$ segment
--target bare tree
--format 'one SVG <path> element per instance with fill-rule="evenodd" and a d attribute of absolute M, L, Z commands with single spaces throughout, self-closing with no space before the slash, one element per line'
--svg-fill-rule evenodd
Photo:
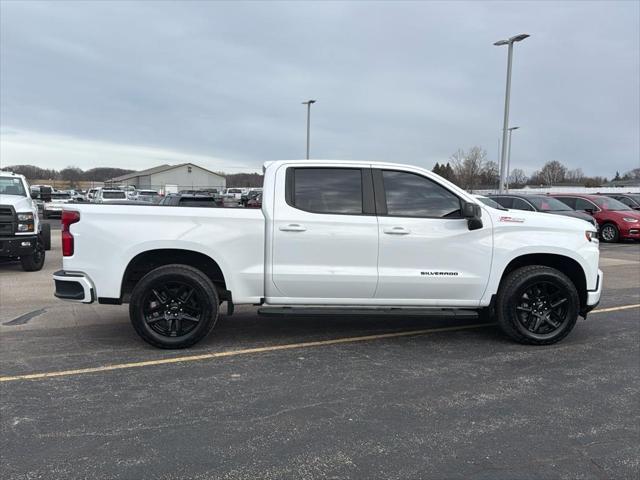
<path fill-rule="evenodd" d="M 481 176 L 486 162 L 486 151 L 480 147 L 474 145 L 466 153 L 463 149 L 459 149 L 450 157 L 452 164 L 456 180 L 459 186 L 468 190 L 473 190 L 482 180 Z"/>
<path fill-rule="evenodd" d="M 528 179 L 527 175 L 525 173 L 522 169 L 517 168 L 512 170 L 509 176 L 509 185 L 514 187 L 523 186 L 527 183 Z"/>
<path fill-rule="evenodd" d="M 566 173 L 567 171 L 566 167 L 557 161 L 550 161 L 546 162 L 540 171 L 540 176 L 546 185 L 555 185 L 561 183 L 565 180 Z"/>
<path fill-rule="evenodd" d="M 578 183 L 583 182 L 585 177 L 583 172 L 581 168 L 576 168 L 578 169 L 568 170 L 566 173 L 565 179 L 570 182 Z"/>

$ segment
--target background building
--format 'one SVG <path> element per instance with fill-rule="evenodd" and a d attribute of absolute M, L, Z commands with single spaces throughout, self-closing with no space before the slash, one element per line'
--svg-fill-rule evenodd
<path fill-rule="evenodd" d="M 226 187 L 226 177 L 191 163 L 186 163 L 177 165 L 164 165 L 112 178 L 104 183 L 112 185 L 129 185 L 134 186 L 139 189 L 151 189 L 166 193 L 173 191 L 185 190 L 216 189 L 221 190 Z"/>

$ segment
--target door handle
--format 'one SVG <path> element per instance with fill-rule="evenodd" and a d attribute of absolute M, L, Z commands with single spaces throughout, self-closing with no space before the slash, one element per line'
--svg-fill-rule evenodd
<path fill-rule="evenodd" d="M 279 227 L 279 230 L 283 231 L 298 232 L 302 232 L 306 231 L 306 229 L 303 225 L 297 224 L 290 224 L 283 226 Z"/>
<path fill-rule="evenodd" d="M 404 227 L 400 226 L 396 226 L 392 227 L 387 227 L 383 229 L 384 234 L 401 235 L 405 235 L 410 234 L 410 230 Z"/>

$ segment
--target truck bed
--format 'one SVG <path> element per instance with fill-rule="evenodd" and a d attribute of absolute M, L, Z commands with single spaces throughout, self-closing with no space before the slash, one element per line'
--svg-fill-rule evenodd
<path fill-rule="evenodd" d="M 139 205 L 87 204 L 73 204 L 66 208 L 80 212 L 80 221 L 71 225 L 70 230 L 75 240 L 74 255 L 63 259 L 64 271 L 82 271 L 95 281 L 95 294 L 97 298 L 118 299 L 121 295 L 122 279 L 128 265 L 138 254 L 152 250 L 164 250 L 169 255 L 169 250 L 182 249 L 198 252 L 216 260 L 223 271 L 232 271 L 227 288 L 234 292 L 234 300 L 250 303 L 258 302 L 263 295 L 264 281 L 264 244 L 265 222 L 261 209 L 179 207 Z"/>

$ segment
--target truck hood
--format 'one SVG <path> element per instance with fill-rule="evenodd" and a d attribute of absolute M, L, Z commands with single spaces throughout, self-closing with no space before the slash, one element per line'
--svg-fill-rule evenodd
<path fill-rule="evenodd" d="M 9 205 L 13 206 L 16 212 L 26 212 L 33 211 L 33 207 L 32 200 L 28 197 L 13 195 L 0 194 L 0 204 L 5 205 Z"/>
<path fill-rule="evenodd" d="M 505 211 L 494 209 L 490 207 L 484 206 L 484 210 L 490 214 L 495 228 L 498 228 L 502 226 L 514 228 L 520 227 L 528 229 L 535 228 L 554 230 L 572 230 L 579 231 L 594 230 L 594 225 L 586 219 L 579 218 L 571 216 L 556 215 L 540 212 L 534 212 L 510 209 Z"/>

